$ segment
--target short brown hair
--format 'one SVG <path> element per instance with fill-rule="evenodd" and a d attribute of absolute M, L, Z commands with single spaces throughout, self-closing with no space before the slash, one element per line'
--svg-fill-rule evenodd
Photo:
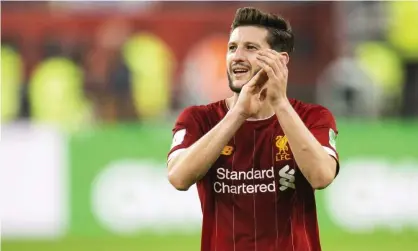
<path fill-rule="evenodd" d="M 231 31 L 238 27 L 243 26 L 257 26 L 266 28 L 268 31 L 267 42 L 273 50 L 290 53 L 294 50 L 294 35 L 291 28 L 289 23 L 286 20 L 279 16 L 261 11 L 261 10 L 251 7 L 245 7 L 237 10 L 233 21 L 231 27 Z"/>

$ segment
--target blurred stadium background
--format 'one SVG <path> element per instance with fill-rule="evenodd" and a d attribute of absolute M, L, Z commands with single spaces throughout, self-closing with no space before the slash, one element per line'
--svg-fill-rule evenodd
<path fill-rule="evenodd" d="M 291 59 L 289 87 L 290 96 L 306 101 L 325 105 L 336 115 L 339 129 L 338 148 L 341 158 L 341 172 L 336 181 L 326 190 L 317 192 L 321 237 L 324 251 L 417 251 L 418 247 L 418 34 L 418 2 L 155 2 L 19 2 L 1 2 L 1 139 L 0 152 L 1 232 L 2 249 L 6 251 L 126 251 L 199 250 L 201 215 L 196 191 L 177 192 L 166 182 L 165 161 L 171 140 L 171 128 L 179 111 L 188 105 L 205 103 L 227 97 L 229 93 L 225 73 L 225 56 L 229 27 L 236 9 L 243 6 L 253 6 L 281 14 L 290 20 L 296 35 L 296 50 Z"/>

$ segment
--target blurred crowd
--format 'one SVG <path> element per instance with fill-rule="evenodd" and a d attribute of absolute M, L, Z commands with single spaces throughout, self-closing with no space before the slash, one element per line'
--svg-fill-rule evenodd
<path fill-rule="evenodd" d="M 55 123 L 65 129 L 74 129 L 86 124 L 101 122 L 106 123 L 170 118 L 185 106 L 210 102 L 227 97 L 230 93 L 227 84 L 225 57 L 230 23 L 237 8 L 250 5 L 281 14 L 291 22 L 296 36 L 295 54 L 291 56 L 289 87 L 289 96 L 326 105 L 338 116 L 369 118 L 396 117 L 405 118 L 418 116 L 418 33 L 414 31 L 418 25 L 418 2 L 244 2 L 120 2 L 36 2 L 30 3 L 2 2 L 1 81 L 1 115 L 2 123 L 20 120 Z"/>

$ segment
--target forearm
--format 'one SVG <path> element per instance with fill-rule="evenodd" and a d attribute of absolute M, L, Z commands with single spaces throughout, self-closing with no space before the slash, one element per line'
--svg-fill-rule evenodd
<path fill-rule="evenodd" d="M 204 176 L 219 156 L 222 150 L 245 120 L 245 118 L 232 109 L 215 127 L 183 152 L 170 161 L 168 165 L 169 173 L 169 179 L 173 186 L 180 190 L 186 190 L 193 184 Z"/>
<path fill-rule="evenodd" d="M 308 129 L 298 115 L 289 102 L 285 101 L 273 106 L 277 117 L 284 132 L 288 139 L 289 144 L 297 164 L 305 178 L 309 181 L 313 188 L 318 189 L 328 186 L 332 181 L 335 176 L 336 165 L 335 160 L 330 157 L 313 135 Z"/>

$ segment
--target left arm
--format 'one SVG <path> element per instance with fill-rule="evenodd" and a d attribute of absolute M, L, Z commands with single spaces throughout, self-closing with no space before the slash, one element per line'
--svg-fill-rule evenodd
<path fill-rule="evenodd" d="M 332 157 L 328 153 L 305 125 L 289 102 L 286 94 L 288 74 L 288 70 L 286 65 L 289 59 L 288 53 L 279 53 L 271 49 L 264 51 L 260 51 L 257 57 L 259 66 L 266 71 L 268 76 L 267 87 L 267 95 L 269 103 L 275 113 L 284 132 L 288 139 L 288 141 L 296 161 L 302 173 L 314 189 L 322 189 L 326 187 L 332 182 L 336 175 L 338 162 Z"/>
<path fill-rule="evenodd" d="M 296 162 L 302 173 L 314 189 L 322 189 L 328 186 L 335 178 L 337 170 L 337 161 L 331 156 L 329 154 L 305 125 L 287 99 L 283 101 L 275 104 L 273 108 L 283 130 L 288 139 L 288 141 Z"/>

